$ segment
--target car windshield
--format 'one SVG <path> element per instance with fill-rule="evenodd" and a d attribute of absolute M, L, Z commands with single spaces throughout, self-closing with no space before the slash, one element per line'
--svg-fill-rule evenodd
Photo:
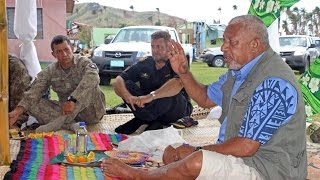
<path fill-rule="evenodd" d="M 302 37 L 280 37 L 280 46 L 299 46 L 306 47 L 307 45 L 307 43 L 306 38 Z"/>
<path fill-rule="evenodd" d="M 113 41 L 113 43 L 118 42 L 145 42 L 150 43 L 151 41 L 151 34 L 155 32 L 160 30 L 161 29 L 145 28 L 131 28 L 129 29 L 121 29 L 119 33 L 116 36 Z M 175 35 L 176 34 L 172 31 L 169 31 L 170 34 L 172 39 L 176 38 Z"/>

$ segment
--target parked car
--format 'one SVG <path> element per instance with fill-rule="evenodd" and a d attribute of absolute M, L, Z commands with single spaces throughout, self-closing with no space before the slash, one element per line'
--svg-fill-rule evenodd
<path fill-rule="evenodd" d="M 203 61 L 207 63 L 209 67 L 224 67 L 225 65 L 223 54 L 222 50 L 221 52 L 221 47 L 216 47 L 214 48 L 209 48 L 205 50 L 204 51 L 200 56 L 203 60 Z"/>
<path fill-rule="evenodd" d="M 312 37 L 312 39 L 314 42 L 316 47 L 315 47 L 318 51 L 318 57 L 320 57 L 320 37 Z"/>
<path fill-rule="evenodd" d="M 317 57 L 318 52 L 314 43 L 310 36 L 304 35 L 287 35 L 285 36 L 281 36 L 279 37 L 280 45 L 280 55 L 285 62 L 294 70 L 298 70 L 300 73 L 304 73 L 309 67 L 310 65 Z"/>
<path fill-rule="evenodd" d="M 180 42 L 179 37 L 177 32 L 174 28 L 170 27 L 162 26 L 131 26 L 127 27 L 121 28 L 114 38 L 107 44 L 103 44 L 95 49 L 93 54 L 92 61 L 98 66 L 99 70 L 100 80 L 100 84 L 105 85 L 109 85 L 111 78 L 115 77 L 128 67 L 137 62 L 142 58 L 148 55 L 151 55 L 151 34 L 157 31 L 162 30 L 168 31 L 170 34 L 172 39 L 177 42 Z M 186 57 L 188 58 L 191 65 L 192 59 L 192 46 L 183 45 Z"/>

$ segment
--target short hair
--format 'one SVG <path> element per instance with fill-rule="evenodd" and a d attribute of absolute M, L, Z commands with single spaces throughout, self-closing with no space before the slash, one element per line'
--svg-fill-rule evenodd
<path fill-rule="evenodd" d="M 53 45 L 57 45 L 63 43 L 65 40 L 71 47 L 71 42 L 69 38 L 66 36 L 62 35 L 58 35 L 54 37 L 53 38 L 51 42 L 51 50 L 54 51 L 53 46 Z"/>
<path fill-rule="evenodd" d="M 242 24 L 241 29 L 248 32 L 253 32 L 257 34 L 261 39 L 263 43 L 265 43 L 266 46 L 269 46 L 269 41 L 267 28 L 263 22 L 259 17 L 252 15 L 241 15 L 243 16 L 238 16 L 230 20 L 229 24 L 240 23 Z"/>
<path fill-rule="evenodd" d="M 157 31 L 152 34 L 151 37 L 152 40 L 158 39 L 162 38 L 167 41 L 171 40 L 171 36 L 168 31 L 166 31 L 160 30 L 162 31 Z"/>

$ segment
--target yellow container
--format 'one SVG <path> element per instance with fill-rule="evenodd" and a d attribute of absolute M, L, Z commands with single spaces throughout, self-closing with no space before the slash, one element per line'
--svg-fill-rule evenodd
<path fill-rule="evenodd" d="M 0 3 L 0 69 L 0 123 L 0 165 L 9 165 L 10 163 L 9 131 L 8 108 L 8 97 L 9 99 L 8 90 L 8 63 L 7 40 L 7 29 L 6 10 L 5 1 L 1 0 Z"/>

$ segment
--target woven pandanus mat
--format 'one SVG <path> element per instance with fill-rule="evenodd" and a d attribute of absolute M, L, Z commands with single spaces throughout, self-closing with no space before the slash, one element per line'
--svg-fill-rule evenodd
<path fill-rule="evenodd" d="M 8 166 L 0 166 L 0 179 L 4 179 L 5 174 L 10 170 L 10 167 Z"/>
<path fill-rule="evenodd" d="M 17 156 L 18 152 L 19 154 L 20 144 L 20 140 L 11 140 L 9 141 L 10 145 L 10 157 L 11 161 L 15 160 Z M 3 179 L 5 175 L 10 169 L 10 167 L 8 166 L 0 166 L 0 179 Z"/>
<path fill-rule="evenodd" d="M 198 120 L 199 125 L 191 127 L 190 128 L 182 129 L 182 136 L 188 143 L 193 144 L 197 144 L 201 145 L 212 144 L 216 142 L 218 136 L 220 125 L 219 121 L 215 120 L 201 119 L 202 120 Z"/>
<path fill-rule="evenodd" d="M 10 155 L 11 161 L 16 160 L 17 154 L 19 153 L 20 147 L 20 140 L 11 140 L 9 141 L 10 145 Z"/>
<path fill-rule="evenodd" d="M 99 123 L 91 125 L 88 125 L 87 128 L 89 132 L 97 132 L 110 133 L 114 133 L 114 129 L 119 126 L 134 118 L 134 115 L 131 113 L 122 113 L 124 114 L 119 114 L 105 115 L 101 121 Z M 193 110 L 193 112 L 191 116 L 192 117 L 196 120 L 205 119 L 210 111 L 210 109 L 206 109 L 196 106 L 195 106 Z"/>

